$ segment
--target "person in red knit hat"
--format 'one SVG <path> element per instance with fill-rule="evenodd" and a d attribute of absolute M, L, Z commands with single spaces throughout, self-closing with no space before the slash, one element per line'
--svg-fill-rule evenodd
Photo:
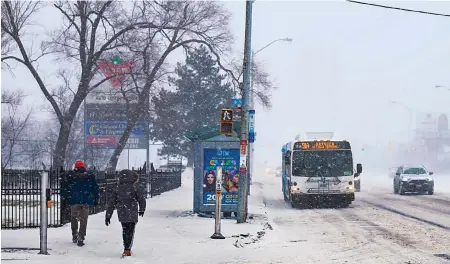
<path fill-rule="evenodd" d="M 86 234 L 87 224 L 89 213 L 89 206 L 98 206 L 99 196 L 99 187 L 95 178 L 95 175 L 87 172 L 85 164 L 82 160 L 77 160 L 75 163 L 74 170 L 68 173 L 65 183 L 61 187 L 61 198 L 67 201 L 67 203 L 70 207 L 71 211 L 71 219 L 72 241 L 83 247 Z"/>

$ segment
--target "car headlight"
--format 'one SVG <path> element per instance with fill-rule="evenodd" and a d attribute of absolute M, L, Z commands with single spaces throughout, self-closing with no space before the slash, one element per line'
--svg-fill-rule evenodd
<path fill-rule="evenodd" d="M 434 181 L 433 178 L 427 178 L 427 182 L 428 180 L 429 182 Z"/>
<path fill-rule="evenodd" d="M 405 181 L 406 182 L 410 180 L 411 179 L 407 177 L 403 177 L 402 176 L 401 181 Z"/>

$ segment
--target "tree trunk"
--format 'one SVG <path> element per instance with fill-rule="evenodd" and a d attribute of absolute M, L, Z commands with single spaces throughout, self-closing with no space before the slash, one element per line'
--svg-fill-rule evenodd
<path fill-rule="evenodd" d="M 137 118 L 132 118 L 135 119 L 127 123 L 127 126 L 114 151 L 110 159 L 109 164 L 107 170 L 112 173 L 116 171 L 118 160 L 124 148 L 132 130 L 136 123 Z"/>
<path fill-rule="evenodd" d="M 65 158 L 66 154 L 66 150 L 71 128 L 71 123 L 67 122 L 60 126 L 60 129 L 58 139 L 56 143 L 55 148 L 53 155 L 53 168 L 57 169 L 64 165 Z"/>

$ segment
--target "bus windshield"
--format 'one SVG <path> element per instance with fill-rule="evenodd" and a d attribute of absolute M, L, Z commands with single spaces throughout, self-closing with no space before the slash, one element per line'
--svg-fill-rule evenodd
<path fill-rule="evenodd" d="M 293 151 L 292 158 L 292 176 L 313 177 L 325 177 L 348 176 L 353 174 L 352 154 L 351 150 L 332 150 L 328 151 Z"/>

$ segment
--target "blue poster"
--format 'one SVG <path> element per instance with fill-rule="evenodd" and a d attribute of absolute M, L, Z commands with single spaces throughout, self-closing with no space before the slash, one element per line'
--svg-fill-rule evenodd
<path fill-rule="evenodd" d="M 239 177 L 239 162 L 240 154 L 239 149 L 204 149 L 204 162 L 203 185 L 203 205 L 215 205 L 216 166 L 222 166 L 222 204 L 227 205 L 233 205 L 238 203 Z"/>

